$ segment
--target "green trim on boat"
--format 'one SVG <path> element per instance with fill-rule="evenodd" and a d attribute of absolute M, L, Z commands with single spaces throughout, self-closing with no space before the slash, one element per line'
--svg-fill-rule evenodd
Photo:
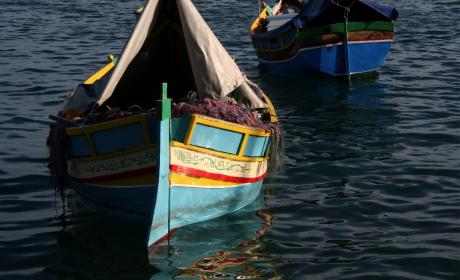
<path fill-rule="evenodd" d="M 394 23 L 390 22 L 375 21 L 371 22 L 349 22 L 347 28 L 348 32 L 365 31 L 375 30 L 376 31 L 394 31 Z M 312 28 L 301 31 L 296 35 L 297 38 L 302 39 L 328 34 L 334 34 L 341 33 L 345 30 L 344 23 L 335 23 L 337 24 L 326 25 Z"/>
<path fill-rule="evenodd" d="M 265 6 L 265 7 L 267 15 L 269 16 L 273 16 L 273 12 L 272 8 L 268 5 Z"/>

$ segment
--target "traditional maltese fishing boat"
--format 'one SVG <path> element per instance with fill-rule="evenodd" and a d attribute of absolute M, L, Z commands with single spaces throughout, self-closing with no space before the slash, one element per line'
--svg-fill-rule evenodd
<path fill-rule="evenodd" d="M 251 38 L 262 66 L 274 73 L 289 75 L 299 75 L 314 72 L 319 72 L 334 76 L 346 76 L 375 71 L 383 64 L 394 39 L 394 22 L 398 16 L 396 9 L 364 0 L 281 0 L 272 7 L 264 3 L 264 8 L 251 27 Z"/>
<path fill-rule="evenodd" d="M 224 215 L 238 210 L 250 203 L 258 196 L 263 180 L 267 173 L 272 147 L 279 135 L 276 114 L 269 99 L 258 86 L 247 79 L 210 29 L 190 0 L 149 0 L 145 6 L 133 31 L 118 61 L 110 55 L 110 62 L 78 86 L 69 97 L 57 115 L 49 116 L 54 122 L 48 139 L 51 173 L 71 185 L 83 202 L 94 209 L 147 222 L 151 225 L 146 244 L 153 245 L 179 227 Z"/>

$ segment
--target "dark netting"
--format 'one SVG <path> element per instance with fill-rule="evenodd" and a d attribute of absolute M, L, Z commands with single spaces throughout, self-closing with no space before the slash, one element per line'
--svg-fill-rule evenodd
<path fill-rule="evenodd" d="M 213 100 L 206 98 L 199 102 L 200 103 L 192 104 L 183 102 L 172 105 L 172 116 L 175 118 L 180 118 L 192 114 L 198 114 L 214 118 L 248 126 L 266 129 L 266 126 L 260 118 L 259 114 L 244 107 L 239 105 L 234 100 Z"/>
<path fill-rule="evenodd" d="M 49 150 L 48 165 L 50 172 L 56 179 L 58 185 L 63 185 L 65 177 L 67 176 L 67 155 L 68 144 L 69 140 L 66 134 L 65 130 L 67 126 L 62 123 L 58 122 L 51 124 L 48 138 L 47 139 L 47 145 Z"/>
<path fill-rule="evenodd" d="M 65 217 L 65 180 L 68 174 L 67 171 L 67 165 L 69 137 L 66 135 L 66 131 L 67 125 L 63 123 L 57 122 L 50 125 L 50 129 L 46 144 L 47 144 L 49 152 L 48 163 L 48 167 L 51 174 L 54 180 L 54 184 L 56 192 L 59 192 L 61 199 L 63 207 L 63 217 Z"/>

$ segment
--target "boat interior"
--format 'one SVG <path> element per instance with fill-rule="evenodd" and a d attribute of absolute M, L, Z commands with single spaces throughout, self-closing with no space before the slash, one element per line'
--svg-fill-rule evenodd
<path fill-rule="evenodd" d="M 152 30 L 150 30 L 147 38 L 143 46 L 129 66 L 113 92 L 113 95 L 104 103 L 111 107 L 118 107 L 122 109 L 126 109 L 133 105 L 137 105 L 145 109 L 155 107 L 155 100 L 160 99 L 161 93 L 161 83 L 166 82 L 168 85 L 168 97 L 177 100 L 183 98 L 189 91 L 196 91 L 196 88 L 190 63 L 176 1 L 159 1 L 159 5 L 163 5 L 165 7 L 159 7 L 158 19 Z"/>
<path fill-rule="evenodd" d="M 351 0 L 337 0 L 333 2 L 335 2 L 345 7 L 349 7 L 351 5 L 349 14 L 348 15 L 348 22 L 357 22 L 380 21 L 391 21 L 387 17 L 363 3 L 359 1 Z M 331 4 L 321 15 L 312 20 L 308 22 L 308 27 L 313 27 L 331 24 L 344 22 L 344 17 L 345 9 L 342 7 L 335 4 Z"/>
<path fill-rule="evenodd" d="M 387 22 L 392 21 L 385 16 L 361 2 L 353 0 L 337 0 L 332 2 L 320 15 L 308 22 L 308 26 L 303 27 L 308 28 L 344 22 L 344 15 L 345 11 L 344 7 L 350 7 L 350 11 L 348 15 L 348 21 L 351 22 L 386 21 Z M 302 0 L 282 0 L 274 6 L 272 13 L 273 14 L 266 17 L 266 29 L 253 29 L 256 33 L 265 32 L 277 29 L 301 13 L 304 8 L 308 7 L 310 1 Z"/>

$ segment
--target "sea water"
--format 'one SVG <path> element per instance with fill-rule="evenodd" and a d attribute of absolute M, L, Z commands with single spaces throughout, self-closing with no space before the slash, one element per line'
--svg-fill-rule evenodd
<path fill-rule="evenodd" d="M 215 220 L 178 229 L 169 245 L 164 244 L 148 256 L 143 247 L 145 227 L 136 223 L 103 217 L 81 210 L 72 193 L 67 196 L 65 223 L 62 217 L 62 206 L 46 167 L 47 148 L 45 144 L 49 125 L 48 114 L 53 114 L 73 87 L 106 63 L 108 53 L 119 55 L 137 19 L 132 11 L 144 1 L 102 1 L 0 0 L 0 267 L 0 279 L 201 279 L 390 279 L 460 279 L 460 77 L 459 0 L 409 1 L 382 1 L 396 6 L 400 13 L 397 23 L 396 41 L 377 79 L 353 81 L 351 86 L 341 80 L 321 76 L 286 78 L 270 75 L 260 69 L 249 36 L 249 26 L 257 14 L 257 0 L 229 1 L 201 0 L 194 2 L 215 33 L 246 74 L 271 97 L 279 116 L 282 134 L 281 167 L 266 180 L 263 196 L 246 210 Z"/>

